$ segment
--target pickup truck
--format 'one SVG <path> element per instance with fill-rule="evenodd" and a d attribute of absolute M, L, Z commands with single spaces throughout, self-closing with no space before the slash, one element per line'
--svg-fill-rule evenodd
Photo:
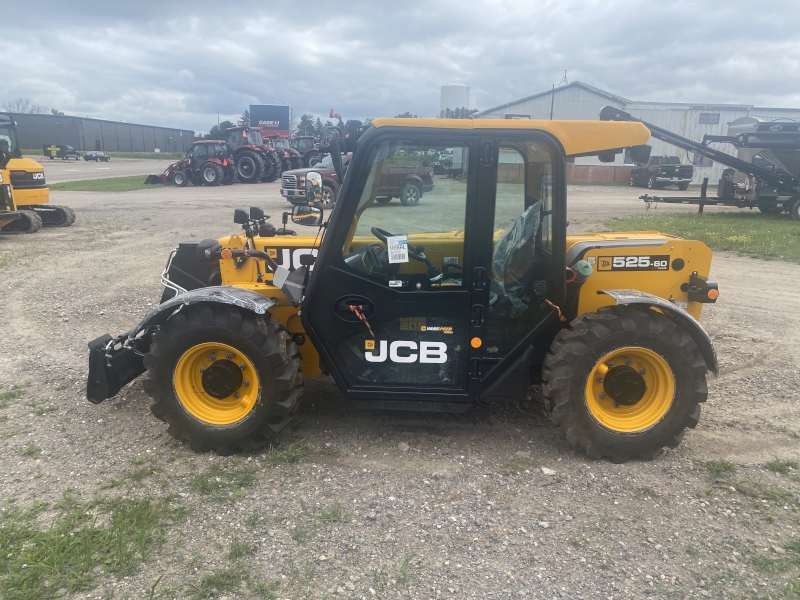
<path fill-rule="evenodd" d="M 630 186 L 647 187 L 651 189 L 658 189 L 670 185 L 676 185 L 682 191 L 686 190 L 693 177 L 693 167 L 689 165 L 682 165 L 678 156 L 665 156 L 661 157 L 650 157 L 648 164 L 638 164 L 634 166 L 631 172 Z"/>
<path fill-rule="evenodd" d="M 393 198 L 399 198 L 404 207 L 417 205 L 424 194 L 433 190 L 434 171 L 431 160 L 405 156 L 389 156 L 386 161 L 376 200 L 380 204 L 390 203 Z M 321 175 L 323 182 L 323 197 L 319 208 L 331 209 L 335 205 L 341 185 L 335 172 L 329 154 L 312 168 L 296 169 L 284 172 L 281 179 L 281 195 L 292 204 L 306 204 L 305 189 L 305 174 L 314 171 Z M 351 152 L 342 158 L 343 165 L 346 167 L 352 155 Z"/>

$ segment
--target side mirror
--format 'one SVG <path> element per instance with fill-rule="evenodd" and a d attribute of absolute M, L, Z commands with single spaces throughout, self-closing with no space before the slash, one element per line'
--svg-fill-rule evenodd
<path fill-rule="evenodd" d="M 321 175 L 317 172 L 313 171 L 306 174 L 305 181 L 305 185 L 306 199 L 307 203 L 317 202 L 322 200 L 322 193 L 323 181 Z"/>
<path fill-rule="evenodd" d="M 310 226 L 318 226 L 322 224 L 323 220 L 323 213 L 322 209 L 306 205 L 294 205 L 292 212 L 292 222 L 299 225 Z"/>
<path fill-rule="evenodd" d="M 239 224 L 246 224 L 249 220 L 249 213 L 243 208 L 236 208 L 234 214 L 234 223 Z"/>
<path fill-rule="evenodd" d="M 649 160 L 652 148 L 651 146 L 647 145 L 640 145 L 638 146 L 634 146 L 630 148 L 630 157 L 633 162 L 639 164 L 646 164 Z"/>
<path fill-rule="evenodd" d="M 264 217 L 264 211 L 260 208 L 251 206 L 249 210 L 249 216 L 251 220 L 258 220 Z"/>

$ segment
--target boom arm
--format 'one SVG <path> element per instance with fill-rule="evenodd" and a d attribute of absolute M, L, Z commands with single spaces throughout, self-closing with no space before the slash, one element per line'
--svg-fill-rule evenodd
<path fill-rule="evenodd" d="M 639 119 L 622 110 L 612 106 L 606 106 L 600 110 L 600 120 L 629 121 L 642 123 L 650 130 L 652 137 L 720 163 L 752 176 L 769 185 L 784 190 L 788 194 L 795 194 L 800 192 L 800 181 L 787 174 L 776 174 L 716 149 L 709 148 L 707 144 L 694 141 Z"/>

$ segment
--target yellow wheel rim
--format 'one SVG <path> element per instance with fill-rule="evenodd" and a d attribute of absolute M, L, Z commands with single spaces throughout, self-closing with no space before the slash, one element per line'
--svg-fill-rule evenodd
<path fill-rule="evenodd" d="M 600 359 L 592 370 L 586 383 L 586 403 L 591 415 L 600 425 L 615 432 L 632 433 L 644 431 L 654 426 L 666 415 L 673 403 L 675 394 L 675 377 L 667 361 L 653 350 L 640 347 L 624 347 L 607 354 Z M 634 404 L 625 404 L 637 399 Z"/>
<path fill-rule="evenodd" d="M 200 421 L 215 425 L 230 425 L 243 419 L 253 410 L 259 395 L 260 387 L 257 372 L 252 362 L 234 347 L 220 343 L 210 342 L 196 345 L 185 352 L 176 363 L 173 375 L 174 391 L 183 408 L 191 415 Z"/>

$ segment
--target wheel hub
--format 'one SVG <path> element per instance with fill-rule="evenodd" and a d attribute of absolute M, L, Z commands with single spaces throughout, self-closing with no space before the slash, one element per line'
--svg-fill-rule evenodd
<path fill-rule="evenodd" d="M 603 386 L 606 394 L 618 404 L 628 406 L 634 406 L 643 398 L 647 390 L 647 386 L 645 381 L 641 374 L 631 367 L 626 365 L 621 365 L 610 368 L 603 380 Z"/>
<path fill-rule="evenodd" d="M 204 391 L 214 398 L 219 399 L 227 398 L 233 394 L 241 387 L 244 378 L 240 367 L 230 360 L 225 359 L 218 360 L 202 371 L 201 382 Z"/>

